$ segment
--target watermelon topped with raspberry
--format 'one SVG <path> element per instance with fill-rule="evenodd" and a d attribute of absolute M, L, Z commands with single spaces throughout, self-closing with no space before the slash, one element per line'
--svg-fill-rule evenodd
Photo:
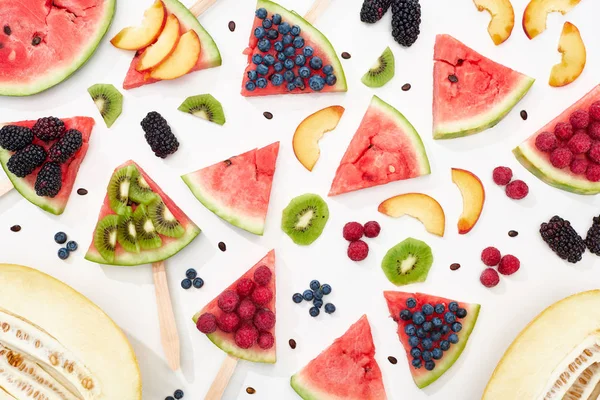
<path fill-rule="evenodd" d="M 423 388 L 434 382 L 448 370 L 460 356 L 464 349 L 475 325 L 479 314 L 480 305 L 454 301 L 449 299 L 420 293 L 411 293 L 391 291 L 385 291 L 384 295 L 392 318 L 398 325 L 398 335 L 407 355 L 410 370 L 414 381 L 419 388 Z"/>
<path fill-rule="evenodd" d="M 249 361 L 263 363 L 276 363 L 275 330 L 276 296 L 275 253 L 273 250 L 201 310 L 192 317 L 199 331 L 206 334 L 209 339 L 218 347 L 232 356 Z"/>

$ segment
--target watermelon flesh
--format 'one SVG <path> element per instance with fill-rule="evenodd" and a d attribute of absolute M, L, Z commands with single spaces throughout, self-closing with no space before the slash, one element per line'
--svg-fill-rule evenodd
<path fill-rule="evenodd" d="M 270 349 L 262 349 L 256 344 L 246 350 L 236 345 L 234 333 L 226 333 L 218 329 L 206 336 L 219 348 L 234 357 L 252 362 L 265 363 L 276 363 L 276 341 Z M 272 300 L 262 307 L 276 313 L 276 292 L 275 253 L 272 249 L 268 254 L 225 290 L 236 291 L 237 285 L 240 280 L 245 279 L 254 280 L 254 274 L 256 270 L 262 266 L 268 267 L 272 273 L 272 277 L 267 286 L 271 291 L 273 295 Z M 219 295 L 193 316 L 193 322 L 196 324 L 201 315 L 208 313 L 212 314 L 218 319 L 223 313 L 218 304 Z M 275 327 L 269 332 L 275 337 Z"/>
<path fill-rule="evenodd" d="M 410 370 L 414 381 L 419 388 L 423 388 L 434 382 L 448 370 L 460 356 L 476 323 L 480 308 L 478 304 L 455 302 L 458 308 L 466 310 L 466 315 L 463 319 L 456 316 L 456 312 L 449 311 L 452 300 L 421 293 L 411 293 L 391 291 L 385 291 L 384 296 L 387 302 L 391 317 L 398 323 L 398 335 L 407 355 Z M 450 335 L 454 334 L 458 336 L 458 343 L 450 344 L 450 348 L 443 352 L 441 359 L 432 359 L 435 365 L 431 372 L 425 368 L 425 360 L 421 357 L 422 365 L 417 368 L 411 364 L 413 357 L 411 353 L 412 346 L 409 342 L 409 336 L 405 330 L 408 325 L 418 328 L 424 328 L 424 324 L 420 325 L 411 319 L 407 320 L 400 319 L 400 313 L 404 310 L 409 310 L 413 315 L 422 310 L 422 306 L 427 304 L 434 306 L 443 304 L 444 310 L 442 314 L 434 311 L 432 315 L 425 316 L 426 321 L 431 322 L 433 318 L 440 318 L 449 331 L 448 333 L 439 332 L 435 327 L 427 333 L 421 333 L 428 336 L 419 340 L 418 348 L 421 353 L 427 350 L 424 346 L 425 340 L 429 340 L 432 334 L 437 331 L 442 334 L 439 340 L 430 339 L 433 343 L 431 350 L 438 349 L 442 346 L 443 341 L 449 341 Z M 462 329 L 455 333 L 445 319 L 445 313 L 450 313 L 462 325 Z M 408 299 L 415 299 L 416 307 L 410 308 L 406 305 Z"/>
<path fill-rule="evenodd" d="M 383 400 L 387 398 L 383 383 L 381 371 L 375 359 L 375 348 L 368 319 L 364 314 L 356 323 L 352 325 L 344 335 L 334 341 L 332 345 L 326 349 L 299 372 L 291 377 L 291 386 L 304 400 Z"/>
<path fill-rule="evenodd" d="M 399 111 L 375 95 L 338 168 L 328 196 L 332 196 L 384 184 L 395 181 L 409 179 L 430 174 L 430 167 L 427 155 L 422 141 L 416 130 L 410 123 Z"/>
<path fill-rule="evenodd" d="M 218 47 L 210 35 L 198 21 L 196 17 L 181 3 L 177 0 L 162 0 L 168 15 L 175 15 L 178 19 L 180 23 L 180 29 L 182 34 L 192 29 L 196 32 L 201 44 L 201 52 L 197 62 L 190 72 L 216 67 L 222 64 L 221 56 Z M 144 49 L 140 49 L 135 55 L 131 63 L 123 84 L 123 88 L 127 90 L 161 81 L 150 77 L 148 72 L 140 72 L 136 70 L 139 59 Z"/>
<path fill-rule="evenodd" d="M 287 86 L 288 82 L 284 81 L 276 87 L 271 79 L 273 75 L 277 73 L 283 77 L 286 68 L 276 72 L 274 65 L 269 66 L 263 63 L 263 65 L 268 67 L 268 73 L 263 76 L 267 79 L 267 86 L 263 88 L 257 87 L 252 90 L 247 89 L 247 84 L 250 80 L 248 74 L 252 71 L 256 71 L 258 66 L 253 62 L 253 56 L 258 54 L 261 58 L 267 55 L 273 56 L 276 62 L 283 64 L 283 60 L 278 59 L 278 53 L 275 49 L 275 42 L 282 41 L 283 35 L 279 33 L 277 38 L 270 41 L 271 45 L 269 50 L 265 52 L 258 48 L 259 39 L 255 36 L 255 31 L 258 27 L 262 27 L 263 19 L 255 17 L 249 40 L 249 46 L 244 52 L 248 57 L 248 65 L 244 73 L 241 94 L 246 97 L 285 94 L 313 93 L 316 91 L 310 88 L 309 81 L 311 76 L 320 75 L 324 80 L 327 76 L 322 68 L 316 72 L 308 66 L 312 57 L 319 57 L 322 61 L 322 66 L 331 66 L 336 79 L 334 84 L 324 84 L 322 89 L 317 91 L 322 93 L 347 91 L 347 84 L 342 65 L 332 45 L 326 37 L 306 20 L 294 12 L 288 10 L 276 3 L 268 0 L 258 0 L 257 9 L 266 9 L 269 21 L 275 13 L 280 15 L 283 23 L 287 23 L 291 26 L 296 26 L 300 28 L 299 36 L 303 38 L 305 44 L 300 48 L 296 48 L 293 56 L 287 57 L 287 59 L 295 60 L 296 55 L 303 55 L 305 47 L 313 48 L 313 55 L 306 57 L 306 65 L 310 71 L 309 78 L 302 78 L 302 87 L 296 87 L 290 91 Z M 299 66 L 295 65 L 292 69 L 295 77 L 299 77 Z M 273 25 L 271 30 L 278 29 L 278 25 Z M 290 44 L 284 47 L 294 47 Z M 256 78 L 252 82 L 256 83 Z"/>
<path fill-rule="evenodd" d="M 17 177 L 8 170 L 7 164 L 10 158 L 14 153 L 0 147 L 0 162 L 5 172 L 15 188 L 22 196 L 35 205 L 52 214 L 59 215 L 63 213 L 70 196 L 81 164 L 88 150 L 90 136 L 95 123 L 93 118 L 87 117 L 74 117 L 61 119 L 64 122 L 66 130 L 75 129 L 82 133 L 83 144 L 79 150 L 68 161 L 61 165 L 62 175 L 62 186 L 60 191 L 54 198 L 38 196 L 35 189 L 35 184 L 38 172 L 41 170 L 42 166 L 37 169 L 31 174 L 23 178 Z M 35 125 L 36 120 L 2 123 L 0 127 L 6 125 L 16 125 L 31 128 Z M 35 137 L 33 143 L 44 147 L 47 152 L 54 142 L 48 143 L 42 141 Z"/>
<path fill-rule="evenodd" d="M 550 153 L 544 152 L 540 150 L 536 147 L 536 138 L 541 134 L 545 132 L 553 133 L 555 128 L 558 123 L 566 123 L 570 125 L 570 117 L 573 112 L 580 110 L 588 111 L 592 104 L 600 101 L 600 84 L 588 93 L 566 110 L 539 130 L 516 148 L 512 151 L 521 164 L 537 177 L 546 183 L 554 187 L 577 194 L 591 195 L 600 193 L 600 182 L 590 180 L 586 177 L 586 173 L 573 173 L 568 166 L 562 169 L 554 167 L 550 161 Z M 594 168 L 598 168 L 596 163 L 590 160 L 584 153 L 575 158 L 586 159 Z M 591 119 L 589 128 L 600 123 Z"/>
<path fill-rule="evenodd" d="M 51 1 L 29 0 L 3 1 L 0 7 L 0 24 L 4 30 L 0 32 L 0 95 L 21 96 L 35 94 L 58 84 L 82 66 L 93 53 L 109 27 L 115 10 L 115 0 L 57 0 Z M 40 42 L 34 46 L 36 36 L 40 37 Z M 9 29 L 10 35 L 3 31 Z"/>
<path fill-rule="evenodd" d="M 533 84 L 534 79 L 488 59 L 449 35 L 437 35 L 434 49 L 433 96 L 433 139 L 449 139 L 474 134 L 494 126 L 523 98 Z M 452 77 L 457 78 L 457 82 L 451 82 Z"/>
<path fill-rule="evenodd" d="M 115 265 L 120 266 L 133 266 L 152 263 L 165 260 L 171 257 L 180 251 L 193 241 L 200 232 L 200 229 L 187 216 L 136 163 L 130 160 L 115 169 L 117 171 L 124 167 L 131 165 L 135 166 L 154 193 L 158 195 L 167 207 L 170 212 L 181 225 L 185 232 L 181 237 L 177 238 L 160 235 L 162 245 L 160 248 L 149 250 L 142 250 L 138 253 L 132 253 L 125 251 L 118 243 L 116 248 L 114 262 L 107 262 L 96 248 L 93 240 L 92 240 L 85 258 L 90 261 L 101 264 Z M 107 216 L 117 214 L 111 209 L 109 200 L 107 195 L 101 208 L 98 221 L 100 221 Z"/>
<path fill-rule="evenodd" d="M 196 197 L 204 206 L 223 219 L 235 226 L 261 236 L 264 232 L 265 222 L 268 210 L 270 196 L 279 148 L 279 141 L 263 148 L 253 150 L 183 176 L 181 177 Z"/>

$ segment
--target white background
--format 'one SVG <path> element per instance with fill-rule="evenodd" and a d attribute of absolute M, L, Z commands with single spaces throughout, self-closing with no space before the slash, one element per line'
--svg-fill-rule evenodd
<path fill-rule="evenodd" d="M 245 99 L 238 94 L 246 57 L 241 54 L 247 43 L 255 6 L 252 0 L 221 0 L 199 19 L 220 46 L 223 67 L 194 73 L 180 79 L 125 91 L 123 113 L 110 130 L 106 128 L 85 89 L 95 83 L 112 83 L 119 88 L 133 54 L 113 48 L 107 40 L 124 26 L 136 24 L 150 1 L 121 1 L 110 31 L 89 63 L 66 82 L 44 93 L 28 98 L 0 98 L 0 121 L 33 119 L 50 114 L 61 117 L 87 115 L 97 119 L 88 154 L 74 186 L 90 190 L 85 198 L 73 193 L 66 212 L 59 218 L 43 212 L 13 192 L 0 199 L 0 261 L 34 266 L 68 283 L 102 307 L 126 332 L 137 354 L 144 381 L 144 399 L 161 399 L 181 387 L 189 400 L 203 398 L 225 355 L 192 325 L 191 316 L 274 247 L 277 253 L 278 357 L 277 365 L 257 365 L 240 361 L 225 398 L 279 399 L 296 397 L 287 383 L 289 377 L 325 348 L 363 314 L 368 314 L 387 391 L 390 399 L 479 399 L 499 358 L 525 324 L 548 305 L 572 293 L 599 287 L 598 260 L 588 253 L 577 266 L 563 262 L 548 249 L 537 233 L 540 223 L 557 213 L 570 221 L 583 236 L 598 211 L 598 200 L 555 190 L 535 178 L 517 163 L 510 150 L 598 83 L 600 46 L 597 31 L 600 2 L 584 1 L 565 17 L 550 15 L 547 31 L 530 42 L 523 33 L 520 20 L 526 1 L 514 1 L 517 22 L 510 40 L 496 48 L 487 33 L 488 14 L 478 13 L 471 1 L 423 0 L 423 21 L 418 42 L 407 50 L 392 40 L 389 14 L 373 27 L 359 22 L 360 0 L 335 0 L 316 23 L 340 52 L 349 51 L 353 58 L 343 61 L 348 81 L 349 93 Z M 202 235 L 168 263 L 168 274 L 182 345 L 183 368 L 178 374 L 170 372 L 162 354 L 150 266 L 125 268 L 100 266 L 83 260 L 113 168 L 133 157 L 203 230 Z M 423 138 L 433 168 L 430 176 L 327 199 L 332 216 L 322 236 L 310 247 L 297 247 L 279 228 L 281 212 L 291 198 L 310 191 L 325 197 L 338 164 L 374 93 L 397 108 L 412 122 Z M 435 259 L 427 282 L 403 288 L 482 304 L 479 320 L 464 354 L 448 372 L 424 391 L 413 384 L 394 323 L 390 318 L 381 291 L 394 289 L 379 268 L 386 250 L 411 235 L 431 245 Z M 529 93 L 497 127 L 469 138 L 434 142 L 431 137 L 432 50 L 436 33 L 449 33 L 486 56 L 538 79 Z M 282 141 L 264 238 L 253 236 L 228 225 L 199 204 L 178 176 L 276 140 Z M 337 129 L 321 140 L 321 158 L 311 174 L 295 160 L 290 142 L 296 125 L 311 112 L 338 103 L 347 109 Z M 412 191 L 429 193 L 443 205 L 448 220 L 444 239 L 428 234 L 419 222 L 408 218 L 393 220 L 377 213 L 377 204 L 390 196 Z M 579 80 L 563 89 L 553 89 L 546 84 L 551 67 L 561 59 L 556 49 L 564 19 L 579 27 L 588 50 L 588 65 Z M 462 208 L 461 195 L 450 178 L 450 167 L 465 168 L 480 176 L 488 193 L 482 217 L 471 233 L 458 236 L 455 224 Z M 180 150 L 165 161 L 154 157 L 145 141 L 139 122 L 148 111 L 158 110 L 169 122 L 181 143 Z M 489 244 L 521 258 L 521 270 L 490 291 L 479 284 L 480 251 Z M 362 222 L 377 219 L 383 226 L 381 237 L 368 242 L 372 251 L 366 261 L 356 264 L 348 259 L 341 226 L 352 219 Z M 228 120 L 224 128 L 179 112 L 176 108 L 187 96 L 209 92 L 222 102 Z M 310 318 L 307 304 L 297 305 L 290 300 L 293 293 L 305 290 L 312 278 L 331 284 L 334 292 L 327 298 L 338 307 L 336 314 Z M 359 79 L 388 44 L 396 56 L 396 77 L 382 89 L 368 89 Z M 491 170 L 505 164 L 530 185 L 530 197 L 520 202 L 510 200 L 491 180 Z M 67 262 L 59 261 L 53 234 L 62 229 L 82 247 Z M 187 268 L 194 267 L 206 282 L 204 289 L 184 291 L 179 285 Z M 304 14 L 310 6 L 310 0 L 286 0 L 281 3 Z M 463 267 L 453 273 L 448 265 L 458 261 Z M 527 122 L 518 117 L 522 108 L 530 113 Z M 258 391 L 251 397 L 244 392 L 247 384 Z M 9 229 L 14 224 L 22 225 L 22 232 L 12 233 Z M 516 239 L 506 236 L 511 228 L 520 232 Z M 233 33 L 226 27 L 231 19 L 238 25 Z M 224 254 L 216 246 L 220 240 L 228 245 Z M 299 345 L 292 351 L 287 342 L 293 337 Z M 399 89 L 407 81 L 413 86 L 407 93 Z M 271 121 L 262 117 L 265 110 L 275 114 Z M 399 359 L 396 366 L 386 360 L 391 354 Z"/>

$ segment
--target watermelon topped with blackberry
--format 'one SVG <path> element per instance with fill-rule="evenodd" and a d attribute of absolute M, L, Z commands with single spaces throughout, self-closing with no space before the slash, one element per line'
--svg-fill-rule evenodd
<path fill-rule="evenodd" d="M 259 0 L 248 46 L 244 53 L 248 56 L 248 65 L 244 73 L 241 94 L 245 96 L 261 96 L 281 94 L 293 94 L 323 92 L 347 92 L 346 78 L 340 61 L 332 45 L 324 35 L 301 16 L 269 0 Z"/>
<path fill-rule="evenodd" d="M 385 291 L 384 295 L 392 318 L 398 325 L 398 335 L 407 355 L 411 373 L 416 384 L 419 388 L 423 388 L 434 382 L 450 368 L 462 353 L 476 323 L 481 305 L 465 303 L 421 293 L 411 293 L 391 291 Z"/>

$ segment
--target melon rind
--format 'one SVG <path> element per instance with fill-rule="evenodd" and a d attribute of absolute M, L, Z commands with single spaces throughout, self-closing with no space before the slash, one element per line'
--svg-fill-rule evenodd
<path fill-rule="evenodd" d="M 302 399 L 307 400 L 338 400 L 338 396 L 332 396 L 329 394 L 315 388 L 311 388 L 311 384 L 304 377 L 302 373 L 297 373 L 291 377 L 290 381 L 290 385 L 294 390 Z"/>

